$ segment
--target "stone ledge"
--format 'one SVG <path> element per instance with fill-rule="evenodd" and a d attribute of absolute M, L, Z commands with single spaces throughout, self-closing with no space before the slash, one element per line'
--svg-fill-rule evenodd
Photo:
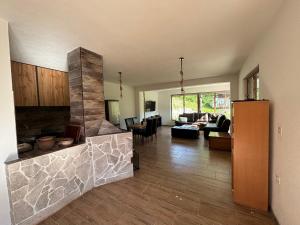
<path fill-rule="evenodd" d="M 19 225 L 35 224 L 43 220 L 86 192 L 98 186 L 128 178 L 133 176 L 133 166 L 131 162 L 131 158 L 133 153 L 132 142 L 132 133 L 120 133 L 109 135 L 92 137 L 86 139 L 86 143 L 30 159 L 20 161 L 6 165 L 7 176 L 12 218 L 12 224 Z"/>

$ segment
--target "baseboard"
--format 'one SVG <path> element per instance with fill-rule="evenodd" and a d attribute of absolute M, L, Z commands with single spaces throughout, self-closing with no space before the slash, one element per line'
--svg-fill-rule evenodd
<path fill-rule="evenodd" d="M 270 209 L 270 210 L 272 214 L 274 217 L 275 221 L 277 225 L 281 225 L 280 224 L 275 214 L 274 213 L 273 209 L 272 208 L 271 206 Z"/>

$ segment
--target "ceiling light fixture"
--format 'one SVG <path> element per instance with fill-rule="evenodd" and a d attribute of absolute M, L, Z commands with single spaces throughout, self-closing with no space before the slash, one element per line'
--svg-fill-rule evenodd
<path fill-rule="evenodd" d="M 123 92 L 122 94 L 123 89 L 122 84 L 122 72 L 118 72 L 119 74 L 120 90 L 120 98 L 124 97 L 123 96 Z"/>
<path fill-rule="evenodd" d="M 183 95 L 185 91 L 184 90 L 184 85 L 183 70 L 183 63 L 184 57 L 181 57 L 179 58 L 180 62 L 180 66 L 181 68 L 180 73 L 181 79 L 180 84 L 181 88 L 181 92 Z"/>

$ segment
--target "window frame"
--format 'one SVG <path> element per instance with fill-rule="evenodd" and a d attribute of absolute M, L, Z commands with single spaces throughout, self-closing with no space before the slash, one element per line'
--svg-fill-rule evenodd
<path fill-rule="evenodd" d="M 244 79 L 245 92 L 245 97 L 246 99 L 250 99 L 259 100 L 259 90 L 260 86 L 259 81 L 259 73 L 260 69 L 258 64 Z M 249 89 L 249 83 L 252 82 L 253 82 L 253 86 L 251 92 L 252 90 L 253 96 L 249 96 L 251 95 L 251 93 Z"/>
<path fill-rule="evenodd" d="M 177 119 L 173 119 L 173 96 L 183 96 L 183 113 L 185 113 L 185 96 L 188 95 L 193 95 L 197 96 L 197 110 L 199 114 L 200 109 L 199 94 L 200 93 L 188 93 L 184 94 L 172 94 L 171 97 L 171 120 L 174 121 Z"/>
<path fill-rule="evenodd" d="M 171 113 L 170 111 L 171 115 L 171 120 L 174 121 L 175 121 L 173 118 L 173 96 L 181 96 L 184 94 L 175 94 L 171 95 Z M 184 106 L 185 102 L 184 104 L 184 98 L 183 101 L 183 114 L 184 112 Z"/>
<path fill-rule="evenodd" d="M 230 99 L 231 97 L 231 95 L 230 90 L 224 90 L 222 91 L 218 91 L 212 92 L 214 91 L 206 92 L 196 92 L 181 94 L 172 94 L 171 97 L 171 107 L 170 116 L 172 121 L 176 121 L 176 119 L 173 119 L 173 97 L 176 96 L 183 96 L 183 113 L 185 113 L 185 95 L 196 95 L 197 97 L 197 105 L 198 105 L 197 109 L 197 113 L 200 113 L 201 111 L 201 106 L 202 104 L 201 99 L 201 95 L 203 94 L 207 94 L 212 93 L 214 96 L 214 105 L 216 105 L 216 96 L 218 93 L 221 94 L 226 94 L 228 91 L 228 95 Z M 231 108 L 229 107 L 230 115 L 231 113 Z"/>
<path fill-rule="evenodd" d="M 199 97 L 200 104 L 198 112 L 199 114 L 199 112 L 204 113 L 208 113 L 206 112 L 201 111 L 201 107 L 202 103 L 201 99 L 202 99 L 201 95 L 204 94 L 212 94 L 213 96 L 213 98 L 214 112 L 212 113 L 216 114 L 218 109 L 216 104 L 217 102 L 218 94 L 223 94 L 223 95 L 228 97 L 230 101 L 231 97 L 231 94 L 229 90 L 229 92 L 226 90 L 222 90 L 224 91 L 218 91 L 212 92 L 214 91 L 206 92 L 201 92 L 197 94 L 201 97 Z M 229 112 L 231 115 L 231 108 L 229 105 L 228 110 L 229 108 Z M 228 92 L 228 96 L 227 94 Z"/>

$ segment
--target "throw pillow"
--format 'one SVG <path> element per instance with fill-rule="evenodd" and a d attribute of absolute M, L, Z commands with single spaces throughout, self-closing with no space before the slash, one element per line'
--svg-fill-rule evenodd
<path fill-rule="evenodd" d="M 185 124 L 188 120 L 188 118 L 186 117 L 179 117 L 179 121 L 181 122 L 185 122 Z"/>
<path fill-rule="evenodd" d="M 208 120 L 208 114 L 206 113 L 197 121 L 199 122 L 203 122 L 203 121 L 207 122 Z"/>

